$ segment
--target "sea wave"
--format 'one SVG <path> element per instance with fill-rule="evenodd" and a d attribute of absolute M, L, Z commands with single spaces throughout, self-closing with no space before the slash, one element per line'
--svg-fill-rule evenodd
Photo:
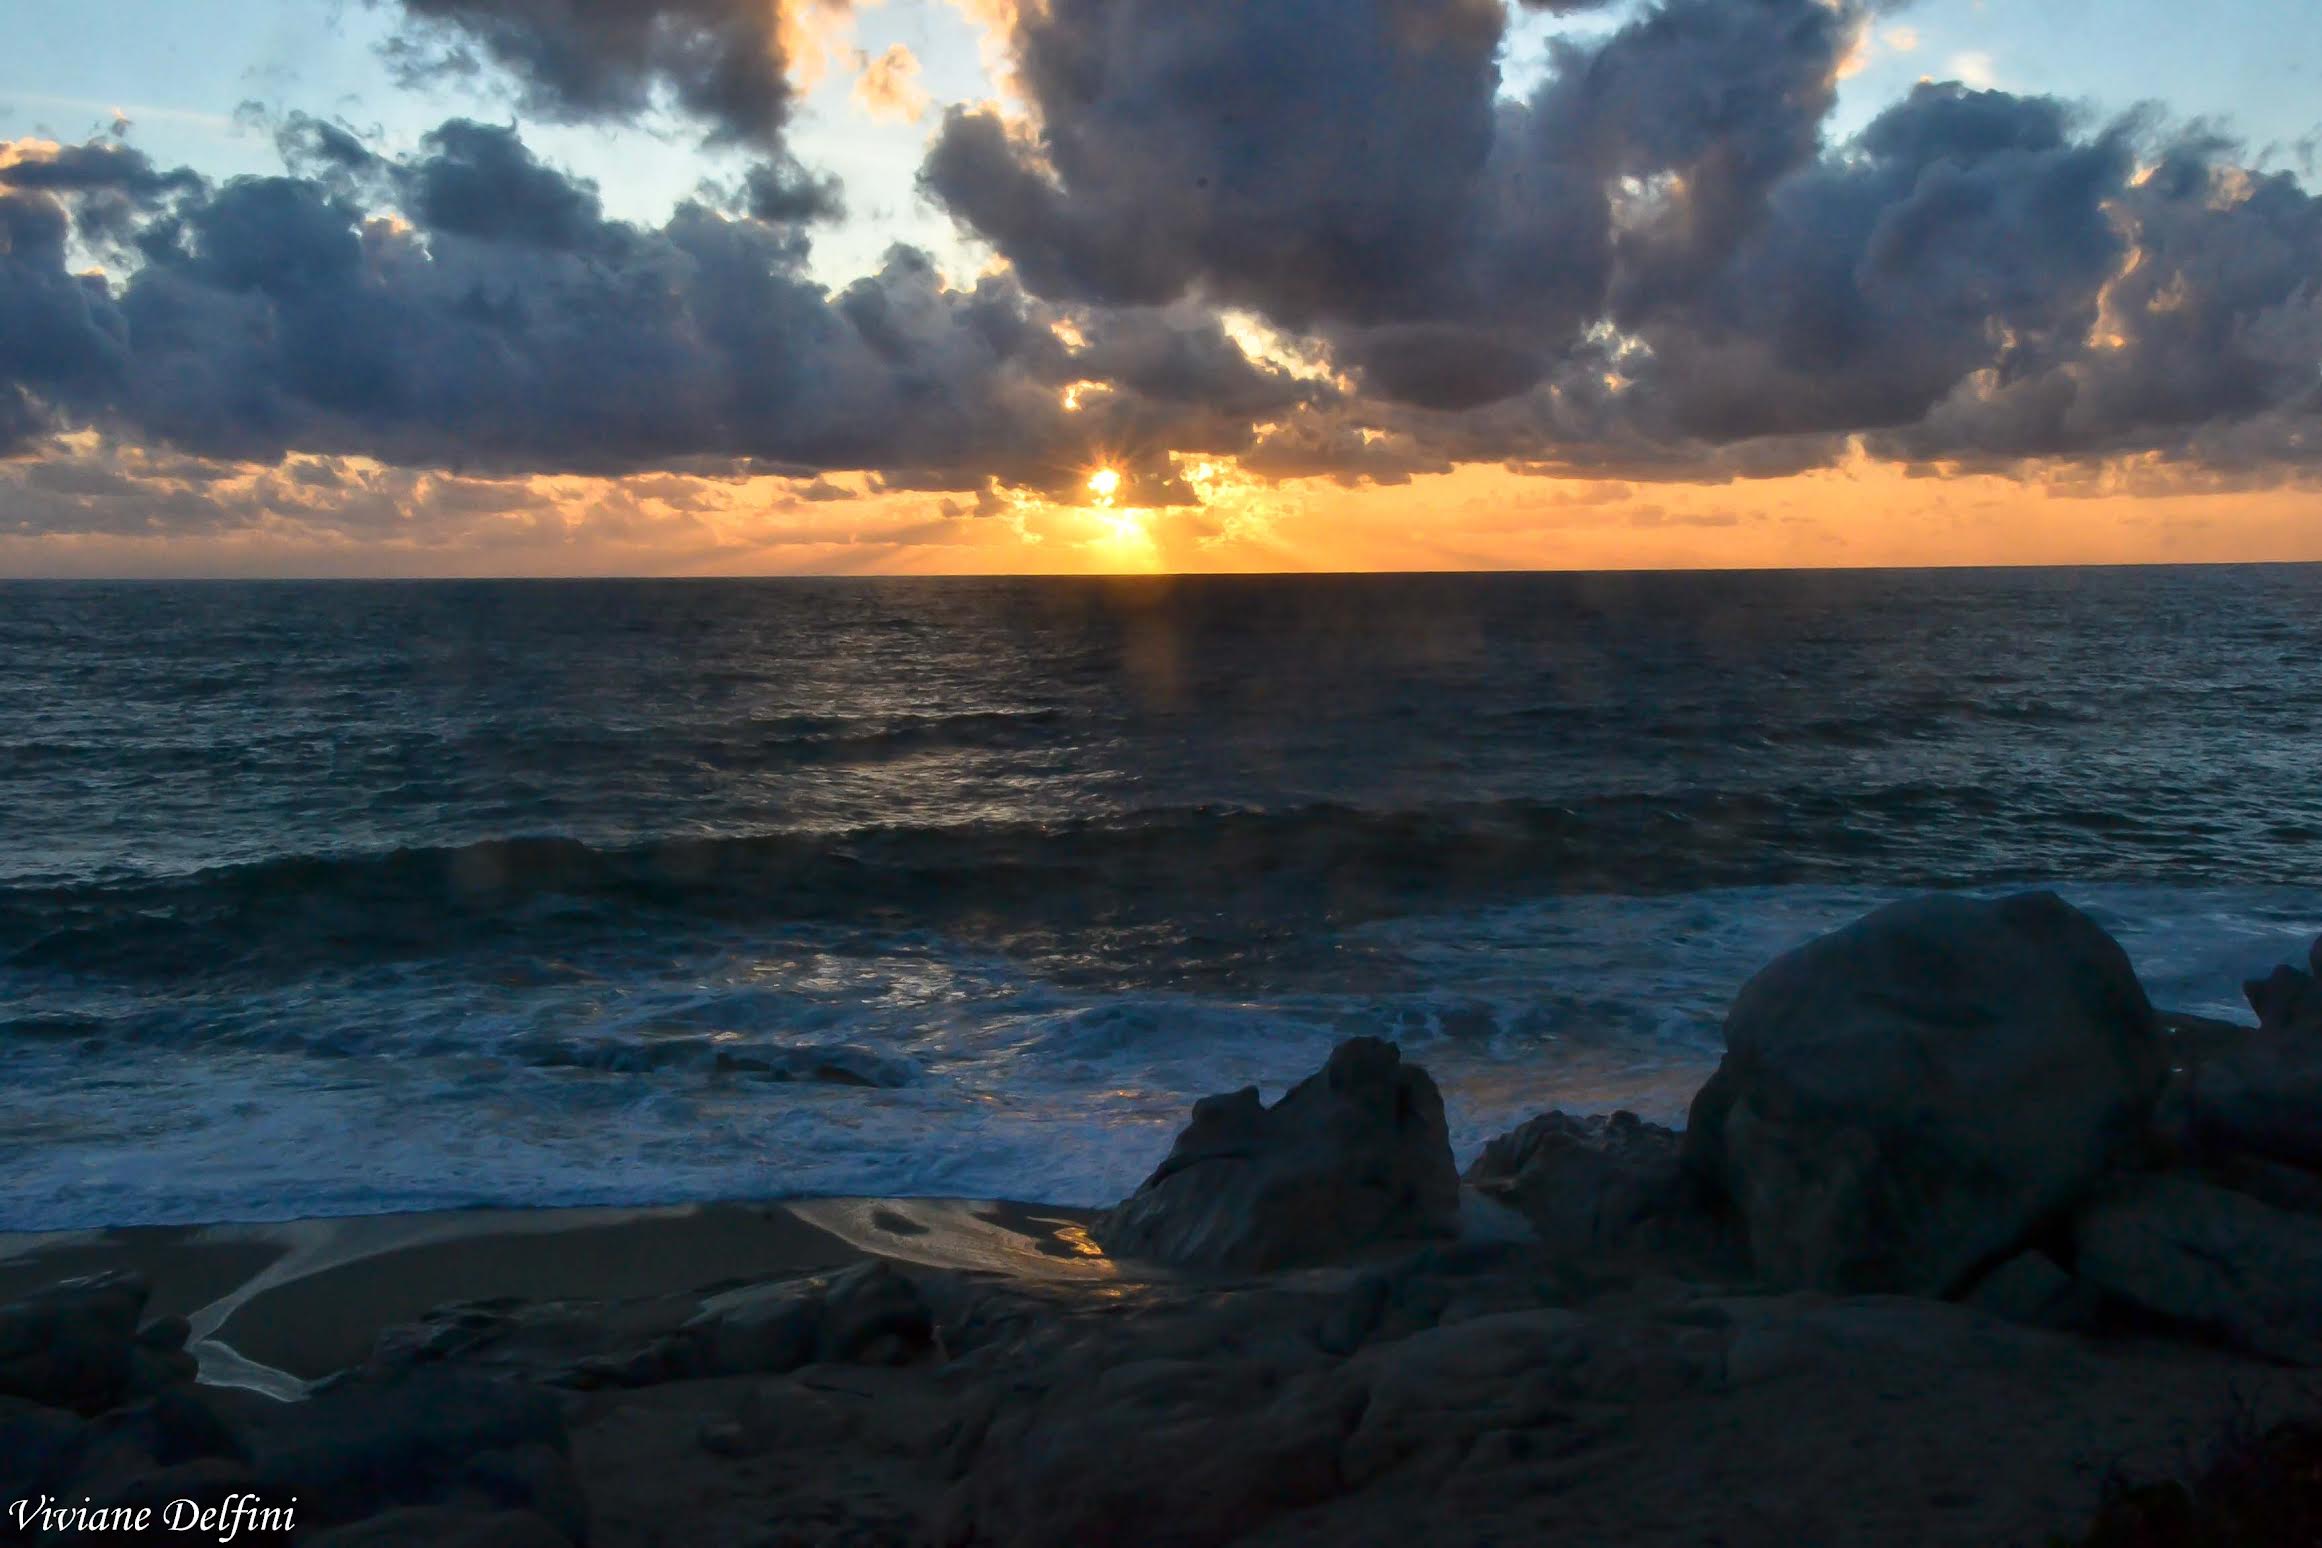
<path fill-rule="evenodd" d="M 1082 818 L 673 838 L 619 847 L 548 835 L 386 851 L 279 857 L 174 876 L 0 887 L 0 961 L 17 967 L 172 976 L 230 968 L 296 967 L 496 950 L 546 933 L 573 940 L 691 921 L 923 924 L 1001 938 L 1012 930 L 1130 928 L 1169 920 L 1197 935 L 1204 920 L 1257 932 L 1525 895 L 1691 891 L 1711 887 L 1847 880 L 1972 885 L 2069 870 L 2099 875 L 2150 822 L 2059 806 L 2027 817 L 1982 788 L 1913 783 L 1853 792 L 1616 795 L 1566 804 L 1519 800 L 1389 811 L 1320 803 L 1273 811 L 1201 806 Z"/>

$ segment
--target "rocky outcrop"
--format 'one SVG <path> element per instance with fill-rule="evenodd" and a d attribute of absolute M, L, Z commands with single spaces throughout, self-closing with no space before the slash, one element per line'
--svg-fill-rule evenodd
<path fill-rule="evenodd" d="M 2322 1366 L 2322 1221 L 2269 1207 L 2241 1194 L 2179 1177 L 2154 1177 L 2107 1197 L 2077 1217 L 2071 1234 L 2078 1276 L 2107 1294 L 2158 1316 L 2211 1333 L 2255 1354 L 2296 1363 Z"/>
<path fill-rule="evenodd" d="M 118 1274 L 66 1282 L 0 1309 L 0 1394 L 85 1415 L 99 1414 L 133 1397 L 152 1394 L 173 1383 L 192 1379 L 195 1363 L 182 1352 L 186 1334 L 182 1320 L 172 1319 L 141 1334 L 140 1325 L 150 1292 L 144 1281 L 132 1275 Z"/>
<path fill-rule="evenodd" d="M 570 1446 L 559 1401 L 553 1395 L 523 1383 L 440 1367 L 338 1381 L 301 1403 L 249 1408 L 236 1416 L 260 1493 L 267 1498 L 298 1497 L 301 1526 L 325 1527 L 361 1521 L 392 1511 L 427 1506 L 484 1513 L 520 1511 L 540 1516 L 575 1544 L 586 1541 L 588 1508 L 569 1460 Z"/>
<path fill-rule="evenodd" d="M 2005 1320 L 2031 1327 L 2071 1329 L 2089 1324 L 2097 1312 L 2100 1297 L 2095 1289 L 2063 1268 L 2047 1253 L 2035 1250 L 2017 1254 L 1985 1274 L 1964 1298 L 1969 1305 Z"/>
<path fill-rule="evenodd" d="M 0 1308 L 0 1501 L 44 1494 L 98 1507 L 297 1500 L 299 1541 L 341 1547 L 581 1548 L 588 1540 L 1003 1545 L 1565 1541 L 1735 1545 L 2048 1541 L 2095 1505 L 2093 1456 L 2147 1455 L 2224 1417 L 2260 1425 L 2311 1405 L 2310 1365 L 2322 1365 L 2322 1193 L 2314 1039 L 2175 1016 L 2165 1044 L 2125 959 L 2094 925 L 2051 897 L 1984 903 L 1939 898 L 1883 911 L 1768 968 L 1735 1001 L 1726 1060 L 1684 1136 L 1634 1117 L 1544 1114 L 1488 1145 L 1468 1173 L 1465 1223 L 1437 1092 L 1390 1044 L 1358 1039 L 1269 1109 L 1253 1091 L 1205 1101 L 1154 1178 L 1092 1230 L 1122 1260 L 1058 1277 L 887 1262 L 607 1299 L 457 1301 L 380 1335 L 369 1360 L 290 1403 L 193 1386 L 183 1319 L 152 1320 L 136 1279 L 81 1280 Z M 1142 1270 L 1129 1255 L 1236 1271 L 1231 1281 Z"/>
<path fill-rule="evenodd" d="M 1198 1268 L 1255 1271 L 1336 1260 L 1382 1244 L 1452 1234 L 1457 1230 L 1459 1184 L 1440 1095 L 1424 1070 L 1403 1063 L 1395 1044 L 1360 1037 L 1339 1045 L 1322 1071 L 1300 1083 L 1269 1109 L 1254 1088 L 1201 1100 L 1169 1155 L 1133 1196 L 1095 1221 L 1089 1234 L 1111 1254 Z"/>
<path fill-rule="evenodd" d="M 2167 1073 L 2156 1017 L 2124 953 L 2097 925 L 2055 896 L 2041 893 L 1988 902 L 1940 895 L 1896 904 L 1778 959 L 1746 984 L 1726 1018 L 1726 1059 L 1694 1102 L 1684 1149 L 1687 1166 L 1730 1200 L 1746 1231 L 1756 1271 L 1773 1285 L 1944 1296 L 2025 1244 L 2034 1231 L 2090 1196 L 2111 1168 L 2135 1156 Z"/>
<path fill-rule="evenodd" d="M 1489 1143 L 1464 1176 L 1470 1188 L 1519 1212 L 1552 1256 L 1573 1261 L 1644 1255 L 1706 1269 L 1731 1252 L 1732 1241 L 1700 1188 L 1681 1166 L 1679 1133 L 1625 1111 L 1579 1118 L 1559 1111 L 1543 1114 Z"/>
<path fill-rule="evenodd" d="M 817 1362 L 876 1364 L 902 1364 L 927 1354 L 934 1340 L 934 1317 L 916 1282 L 889 1264 L 874 1260 L 830 1277 L 748 1287 L 711 1298 L 701 1314 L 680 1329 L 671 1364 L 688 1374 L 725 1375 L 783 1373 Z"/>
<path fill-rule="evenodd" d="M 2309 951 L 2306 971 L 2287 965 L 2279 966 L 2265 979 L 2247 981 L 2243 986 L 2246 998 L 2259 1018 L 2261 1032 L 2308 1040 L 2322 1040 L 2322 938 L 2318 938 Z"/>
<path fill-rule="evenodd" d="M 2312 974 L 2284 966 L 2243 986 L 2259 1018 L 2258 1028 L 2236 1028 L 2238 1035 L 2214 1035 L 2179 1051 L 2183 1069 L 2169 1101 L 2169 1140 L 2199 1164 L 2230 1170 L 2250 1170 L 2250 1162 L 2322 1173 L 2322 986 Z M 2312 958 L 2322 966 L 2322 942 L 2315 942 Z"/>
<path fill-rule="evenodd" d="M 459 1533 L 406 1535 L 392 1522 L 349 1540 L 396 1543 L 441 1540 L 579 1545 L 587 1539 L 588 1515 L 556 1398 L 520 1384 L 442 1368 L 400 1373 L 390 1379 L 342 1378 L 295 1405 L 196 1385 L 182 1317 L 138 1327 L 150 1294 L 142 1279 L 122 1275 L 66 1282 L 0 1309 L 0 1498 L 38 1500 L 43 1496 L 100 1510 L 232 1509 L 235 1502 L 294 1507 L 297 1528 L 309 1532 L 423 1506 L 461 1516 Z M 281 1531 L 251 1529 L 251 1541 L 282 1541 Z"/>
<path fill-rule="evenodd" d="M 900 1365 L 926 1358 L 938 1340 L 937 1318 L 919 1280 L 885 1261 L 873 1260 L 827 1276 L 806 1276 L 747 1285 L 710 1296 L 697 1313 L 667 1333 L 620 1353 L 592 1355 L 543 1374 L 554 1384 L 572 1388 L 646 1387 L 679 1380 L 785 1374 L 813 1364 Z M 519 1346 L 505 1349 L 520 1369 L 525 1363 Z"/>

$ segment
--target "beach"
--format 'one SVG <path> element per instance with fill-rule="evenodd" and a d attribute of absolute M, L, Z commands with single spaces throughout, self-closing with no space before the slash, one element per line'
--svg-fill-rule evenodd
<path fill-rule="evenodd" d="M 192 1316 L 205 1379 L 223 1411 L 304 1395 L 312 1379 L 368 1360 L 380 1334 L 483 1302 L 520 1322 L 563 1308 L 530 1349 L 449 1356 L 448 1368 L 517 1369 L 642 1345 L 693 1318 L 717 1287 L 859 1266 L 878 1254 L 978 1308 L 945 1307 L 963 1326 L 1001 1311 L 1036 1330 L 938 1362 L 816 1363 L 785 1374 L 711 1375 L 567 1395 L 571 1464 L 596 1548 L 703 1543 L 1489 1543 L 1541 1532 L 1583 1544 L 2039 1544 L 2084 1526 L 2115 1479 L 2175 1476 L 2234 1426 L 2314 1412 L 2315 1378 L 2271 1363 L 2157 1339 L 2093 1354 L 2062 1337 L 1896 1300 L 1728 1300 L 1607 1270 L 1566 1283 L 1552 1298 L 1576 1324 L 1533 1328 L 1490 1303 L 1537 1301 L 1540 1264 L 1503 1258 L 1396 1271 L 1399 1292 L 1418 1306 L 1470 1303 L 1393 1368 L 1362 1373 L 1407 1408 L 1388 1456 L 1273 1499 L 1270 1476 L 1323 1434 L 1340 1450 L 1349 1432 L 1278 1402 L 1283 1387 L 1347 1365 L 1312 1341 L 1349 1303 L 1353 1273 L 1313 1271 L 1268 1284 L 1123 1270 L 1052 1235 L 1058 1214 L 955 1203 L 862 1200 L 661 1210 L 496 1212 L 9 1239 L 0 1248 L 0 1303 L 61 1275 L 131 1268 L 153 1284 L 152 1313 Z M 1042 1392 L 1056 1478 L 1014 1485 L 998 1463 L 964 1460 L 959 1438 L 1004 1392 Z M 1138 1504 L 1091 1509 L 1066 1480 L 1112 1473 Z M 451 1540 L 444 1520 L 415 1515 L 387 1528 L 383 1544 Z M 960 1503 L 985 1479 L 1041 1498 Z M 1221 1531 L 1216 1508 L 1254 1530 Z"/>
<path fill-rule="evenodd" d="M 90 723 L 20 736 L 0 790 L 39 818 L 0 860 L 0 1157 L 0 1424 L 26 1499 L 300 1501 L 299 1537 L 339 1548 L 739 1543 L 1194 1547 L 1290 1543 L 2027 1544 L 2080 1540 L 2125 1481 L 2186 1478 L 2224 1441 L 2317 1412 L 2322 1176 L 2303 978 L 2317 919 L 2304 682 L 2277 669 L 2311 624 L 2308 571 L 1284 581 L 167 590 L 175 611 L 125 608 L 108 588 L 37 589 L 0 623 L 20 688 L 69 647 Z M 1812 991 L 1763 989 L 1764 974 L 1899 908 L 1919 923 Z M 1994 654 L 2034 618 L 2037 660 Z M 890 674 L 825 670 L 834 648 Z"/>
<path fill-rule="evenodd" d="M 2117 942 L 2053 894 L 1992 900 L 1932 896 L 1883 909 L 1779 959 L 1748 983 L 1726 1019 L 1730 1048 L 1681 1133 L 1629 1115 L 1541 1114 L 1456 1169 L 1441 1091 L 1395 1044 L 1356 1037 L 1271 1104 L 1252 1088 L 1205 1099 L 1142 1186 L 1106 1211 L 963 1200 L 838 1198 L 577 1210 L 480 1210 L 0 1238 L 0 1486 L 89 1508 L 254 1511 L 252 1538 L 354 1548 L 428 1542 L 616 1548 L 707 1542 L 1019 1548 L 1508 1542 L 1931 1545 L 2178 1541 L 2081 1535 L 2251 1446 L 2304 1446 L 2322 1397 L 2322 1079 L 2322 948 L 2246 988 L 2258 1025 L 2153 1010 Z M 1851 1096 L 1837 1109 L 1798 1094 L 1837 1081 Z M 2309 1509 L 2289 1483 L 2260 1497 Z"/>

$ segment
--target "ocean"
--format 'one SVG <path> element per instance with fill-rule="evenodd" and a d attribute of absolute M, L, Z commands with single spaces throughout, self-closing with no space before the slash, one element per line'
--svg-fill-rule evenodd
<path fill-rule="evenodd" d="M 1392 1036 L 1443 1085 L 1461 1155 L 1539 1109 L 1628 1107 L 1673 1122 L 1719 1054 L 1722 1009 L 1764 960 L 1896 894 L 2054 886 L 2118 934 L 2163 1006 L 2238 1015 L 2240 979 L 2302 954 L 2322 918 L 2322 567 L 1234 579 L 0 584 L 0 1230 L 263 1218 L 481 1204 L 633 1203 L 800 1194 L 932 1194 L 1100 1203 L 1130 1190 L 1158 1159 L 1194 1097 L 1255 1083 L 1271 1098 L 1350 1034 Z"/>

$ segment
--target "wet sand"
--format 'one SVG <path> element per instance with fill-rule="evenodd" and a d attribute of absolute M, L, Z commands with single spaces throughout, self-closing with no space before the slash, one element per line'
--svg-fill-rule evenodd
<path fill-rule="evenodd" d="M 0 1237 L 0 1303 L 65 1278 L 116 1270 L 138 1271 L 155 1287 L 149 1314 L 187 1316 L 204 1381 L 293 1396 L 312 1380 L 365 1359 L 380 1331 L 451 1303 L 501 1299 L 617 1302 L 693 1296 L 732 1284 L 841 1267 L 874 1256 L 937 1267 L 974 1269 L 1035 1278 L 1100 1278 L 1114 1272 L 1079 1231 L 1089 1212 L 1005 1201 L 822 1199 L 758 1203 L 737 1202 L 642 1208 L 490 1209 L 189 1227 L 167 1226 Z"/>

